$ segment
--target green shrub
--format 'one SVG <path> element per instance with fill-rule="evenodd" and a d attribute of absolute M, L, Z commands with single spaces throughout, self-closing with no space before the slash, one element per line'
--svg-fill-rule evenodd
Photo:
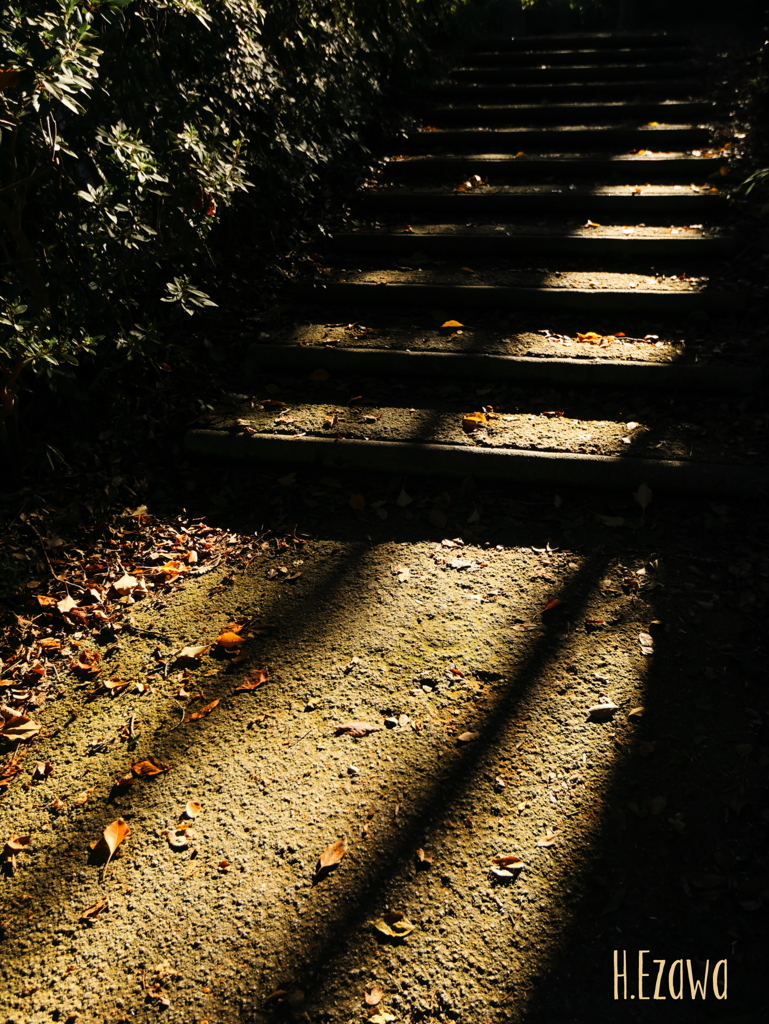
<path fill-rule="evenodd" d="M 166 323 L 215 303 L 204 291 L 213 229 L 225 211 L 248 206 L 251 225 L 267 224 L 310 203 L 341 156 L 362 145 L 362 130 L 391 82 L 406 83 L 424 64 L 429 40 L 462 0 L 277 0 L 267 10 L 251 0 L 21 0 L 0 10 L 0 230 L 4 262 L 0 292 L 0 395 L 4 417 L 12 411 L 20 373 L 28 369 L 53 374 L 56 366 L 92 351 L 104 364 L 148 352 Z"/>

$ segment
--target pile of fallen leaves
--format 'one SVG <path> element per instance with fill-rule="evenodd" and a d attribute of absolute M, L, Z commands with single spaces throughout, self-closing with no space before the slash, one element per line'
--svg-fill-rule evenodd
<path fill-rule="evenodd" d="M 150 515 L 143 505 L 132 513 L 115 516 L 101 526 L 101 541 L 88 546 L 87 552 L 55 536 L 40 534 L 32 515 L 20 518 L 37 537 L 43 559 L 37 565 L 46 567 L 45 579 L 35 578 L 25 582 L 11 604 L 6 605 L 6 628 L 0 649 L 0 794 L 20 771 L 24 743 L 37 735 L 41 727 L 38 720 L 48 701 L 65 693 L 64 678 L 73 676 L 85 682 L 96 680 L 102 670 L 102 653 L 117 644 L 121 631 L 133 627 L 128 612 L 138 600 L 167 595 L 186 580 L 209 572 L 226 562 L 247 562 L 257 546 L 256 537 L 245 537 L 206 525 L 202 520 L 188 521 L 181 517 L 163 520 Z"/>

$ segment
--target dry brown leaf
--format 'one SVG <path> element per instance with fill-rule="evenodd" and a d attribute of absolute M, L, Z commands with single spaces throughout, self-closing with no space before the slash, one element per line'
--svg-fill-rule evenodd
<path fill-rule="evenodd" d="M 168 839 L 167 840 L 171 847 L 179 850 L 186 849 L 195 838 L 195 834 L 185 826 L 174 829 L 166 830 L 161 834 Z"/>
<path fill-rule="evenodd" d="M 322 368 L 318 368 L 310 374 L 310 379 L 316 381 L 320 381 L 322 382 L 328 380 L 330 375 L 328 371 Z"/>
<path fill-rule="evenodd" d="M 373 927 L 382 934 L 389 937 L 397 938 L 401 938 L 405 937 L 413 931 L 416 926 L 409 921 L 403 913 L 394 911 L 386 913 L 380 918 L 372 922 Z"/>
<path fill-rule="evenodd" d="M 363 721 L 351 721 L 335 727 L 337 734 L 346 734 L 357 737 L 362 737 L 374 731 L 382 730 L 383 726 L 370 723 Z"/>
<path fill-rule="evenodd" d="M 139 582 L 137 578 L 125 573 L 119 580 L 115 581 L 111 584 L 112 589 L 116 592 L 119 597 L 123 597 L 131 594 L 133 590 L 137 587 Z"/>
<path fill-rule="evenodd" d="M 20 836 L 12 832 L 4 846 L 0 860 L 2 863 L 10 868 L 11 873 L 15 872 L 17 866 L 16 861 L 16 855 L 24 850 L 31 842 L 31 835 Z"/>
<path fill-rule="evenodd" d="M 0 735 L 11 740 L 26 741 L 34 737 L 40 732 L 41 726 L 26 716 L 22 715 L 15 715 L 7 720 L 0 731 Z"/>
<path fill-rule="evenodd" d="M 362 511 L 365 509 L 365 499 L 363 495 L 357 494 L 351 494 L 349 500 L 349 506 L 355 510 Z"/>
<path fill-rule="evenodd" d="M 61 614 L 65 615 L 69 613 L 77 607 L 77 602 L 69 595 L 55 603 L 57 608 Z"/>
<path fill-rule="evenodd" d="M 91 844 L 91 846 L 97 856 L 105 856 L 107 863 L 112 859 L 118 847 L 130 833 L 130 828 L 122 818 L 118 818 L 104 829 L 102 836 L 99 840 Z"/>
<path fill-rule="evenodd" d="M 343 837 L 328 846 L 321 855 L 319 859 L 316 874 L 329 870 L 336 866 L 342 859 L 346 853 L 348 848 L 347 840 Z"/>
<path fill-rule="evenodd" d="M 41 782 L 50 776 L 54 770 L 54 766 L 49 762 L 38 762 L 32 774 L 31 781 L 34 782 Z"/>
<path fill-rule="evenodd" d="M 197 646 L 186 646 L 180 650 L 177 656 L 177 659 L 186 659 L 199 660 L 208 653 L 211 645 L 199 645 Z"/>
<path fill-rule="evenodd" d="M 104 896 L 93 905 L 81 911 L 80 918 L 84 920 L 95 920 L 103 910 L 107 909 L 110 905 L 109 899 Z"/>
<path fill-rule="evenodd" d="M 548 847 L 553 846 L 559 837 L 555 835 L 544 837 L 538 841 L 536 845 L 539 847 Z"/>
<path fill-rule="evenodd" d="M 365 992 L 365 1003 L 370 1006 L 375 1006 L 380 1003 L 385 994 L 383 989 L 379 985 L 375 983 Z"/>
<path fill-rule="evenodd" d="M 422 848 L 417 848 L 415 854 L 418 868 L 428 868 L 433 862 L 433 854 L 429 851 L 427 851 Z"/>
<path fill-rule="evenodd" d="M 253 670 L 246 675 L 243 680 L 236 688 L 235 692 L 252 690 L 260 686 L 268 680 L 268 671 L 265 667 L 264 669 L 257 669 Z"/>
<path fill-rule="evenodd" d="M 215 709 L 220 702 L 220 698 L 218 698 L 196 711 L 184 716 L 184 723 L 199 720 L 205 717 Z"/>
<path fill-rule="evenodd" d="M 66 803 L 58 797 L 55 797 L 51 804 L 51 808 L 58 811 L 62 810 L 66 808 Z"/>
<path fill-rule="evenodd" d="M 462 428 L 467 431 L 472 431 L 484 426 L 487 422 L 487 415 L 483 412 L 472 412 L 464 415 L 462 419 Z"/>
<path fill-rule="evenodd" d="M 477 732 L 464 732 L 457 737 L 457 741 L 461 743 L 468 743 L 478 738 L 480 734 Z"/>
<path fill-rule="evenodd" d="M 224 631 L 217 639 L 216 644 L 227 649 L 231 648 L 241 643 L 245 642 L 245 638 L 232 631 Z"/>
<path fill-rule="evenodd" d="M 496 864 L 500 867 L 516 871 L 523 869 L 523 861 L 518 857 L 514 855 L 503 855 L 492 858 L 492 863 Z"/>
<path fill-rule="evenodd" d="M 170 770 L 170 766 L 154 756 L 150 755 L 143 760 L 130 765 L 131 770 L 136 777 L 151 776 L 163 773 Z"/>

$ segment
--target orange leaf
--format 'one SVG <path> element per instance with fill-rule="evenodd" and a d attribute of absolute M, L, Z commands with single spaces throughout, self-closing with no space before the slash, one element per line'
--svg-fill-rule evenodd
<path fill-rule="evenodd" d="M 551 610 L 559 606 L 565 605 L 563 600 L 554 598 L 548 601 L 543 609 L 543 613 Z"/>
<path fill-rule="evenodd" d="M 462 423 L 463 429 L 470 431 L 478 428 L 487 422 L 487 417 L 485 413 L 481 412 L 474 412 L 463 415 Z"/>
<path fill-rule="evenodd" d="M 214 710 L 220 702 L 220 698 L 218 698 L 196 711 L 186 715 L 183 721 L 186 723 L 204 718 Z"/>
<path fill-rule="evenodd" d="M 139 777 L 144 776 L 152 776 L 170 771 L 170 767 L 159 759 L 151 755 L 145 759 L 130 765 L 131 769 L 135 776 Z"/>
<path fill-rule="evenodd" d="M 589 341 L 591 342 L 600 340 L 603 336 L 594 332 L 588 332 L 584 334 L 578 333 L 577 334 L 578 339 L 582 341 Z"/>
<path fill-rule="evenodd" d="M 104 829 L 102 836 L 97 842 L 91 844 L 94 851 L 98 856 L 105 856 L 107 864 L 111 860 L 117 848 L 130 833 L 130 828 L 122 818 L 118 818 Z"/>
<path fill-rule="evenodd" d="M 348 847 L 346 838 L 341 838 L 327 847 L 321 855 L 318 862 L 317 875 L 321 872 L 335 867 L 341 860 L 347 851 Z"/>
<path fill-rule="evenodd" d="M 246 676 L 241 684 L 236 687 L 236 692 L 252 690 L 258 687 L 268 680 L 268 669 L 255 669 Z"/>
<path fill-rule="evenodd" d="M 228 631 L 221 634 L 216 641 L 217 645 L 222 647 L 229 648 L 244 642 L 244 638 L 239 636 L 238 634 L 232 631 Z"/>
<path fill-rule="evenodd" d="M 452 328 L 463 327 L 463 324 L 455 320 L 449 320 L 441 325 L 444 328 Z"/>

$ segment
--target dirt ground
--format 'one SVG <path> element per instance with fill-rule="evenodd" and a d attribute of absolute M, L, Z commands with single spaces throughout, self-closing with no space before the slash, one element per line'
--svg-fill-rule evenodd
<path fill-rule="evenodd" d="M 161 587 L 123 608 L 122 628 L 103 646 L 99 675 L 67 668 L 84 634 L 51 614 L 29 619 L 28 645 L 59 636 L 65 644 L 47 706 L 27 712 L 42 725 L 0 807 L 3 838 L 26 835 L 2 883 L 2 1021 L 22 1023 L 157 1020 L 218 1024 L 269 1020 L 409 1022 L 416 1021 L 764 1021 L 766 938 L 769 726 L 763 626 L 769 589 L 763 507 L 653 498 L 644 511 L 631 495 L 558 494 L 450 483 L 303 474 L 245 480 L 234 470 L 215 477 L 234 558 L 170 591 Z M 728 1001 L 692 999 L 686 961 L 696 982 L 727 960 Z M 88 847 L 118 818 L 131 829 L 108 864 Z M 628 953 L 628 998 L 614 998 L 614 949 Z M 317 873 L 320 855 L 344 837 L 348 847 L 339 863 Z M 651 1009 L 638 1001 L 654 994 L 655 960 L 667 960 L 661 994 Z M 116 562 L 103 581 L 119 580 L 121 533 L 105 541 Z M 668 968 L 682 958 L 683 999 L 668 987 Z M 643 990 L 636 1001 L 638 950 L 648 950 Z M 181 649 L 213 644 L 206 654 L 179 660 Z M 198 544 L 179 533 L 178 558 Z M 33 776 L 36 762 L 52 765 L 51 774 Z M 268 534 L 264 518 L 285 523 Z"/>

